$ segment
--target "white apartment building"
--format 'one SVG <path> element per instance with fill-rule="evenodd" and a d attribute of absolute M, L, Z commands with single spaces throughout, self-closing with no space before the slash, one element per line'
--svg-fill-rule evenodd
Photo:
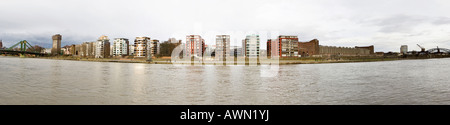
<path fill-rule="evenodd" d="M 230 52 L 230 56 L 237 56 L 238 57 L 243 56 L 242 47 L 238 46 L 231 46 L 230 48 L 231 54 Z"/>
<path fill-rule="evenodd" d="M 108 58 L 110 55 L 110 45 L 109 38 L 106 36 L 102 35 L 97 41 L 96 47 L 95 58 Z"/>
<path fill-rule="evenodd" d="M 155 40 L 150 40 L 152 41 L 147 43 L 148 48 L 146 49 L 148 49 L 148 53 L 152 55 L 150 56 L 157 56 L 155 55 L 160 54 L 160 44 L 159 40 L 153 39 Z"/>
<path fill-rule="evenodd" d="M 113 56 L 117 56 L 128 55 L 129 53 L 129 40 L 125 38 L 115 38 L 113 42 L 113 50 L 112 48 L 113 52 L 112 51 L 113 55 Z"/>
<path fill-rule="evenodd" d="M 216 41 L 215 58 L 217 60 L 223 60 L 227 58 L 225 57 L 233 56 L 232 52 L 231 54 L 230 43 L 230 35 L 216 35 Z"/>
<path fill-rule="evenodd" d="M 134 45 L 129 45 L 129 55 L 134 55 L 134 49 L 135 51 L 134 47 L 135 49 Z"/>
<path fill-rule="evenodd" d="M 260 40 L 259 35 L 254 35 L 254 34 L 252 35 L 247 35 L 245 39 L 243 41 L 243 49 L 246 57 L 253 58 L 257 58 L 259 56 L 260 52 Z"/>

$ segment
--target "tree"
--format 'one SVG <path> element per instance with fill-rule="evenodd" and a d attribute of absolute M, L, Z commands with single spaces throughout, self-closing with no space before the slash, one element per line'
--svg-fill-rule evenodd
<path fill-rule="evenodd" d="M 181 44 L 179 43 L 171 43 L 168 41 L 166 41 L 160 44 L 161 47 L 160 50 L 160 55 L 163 56 L 171 56 L 173 50 L 179 45 Z"/>
<path fill-rule="evenodd" d="M 33 48 L 27 48 L 27 50 L 26 51 L 39 52 L 39 53 L 45 50 L 46 49 L 42 47 L 37 45 L 34 45 Z"/>

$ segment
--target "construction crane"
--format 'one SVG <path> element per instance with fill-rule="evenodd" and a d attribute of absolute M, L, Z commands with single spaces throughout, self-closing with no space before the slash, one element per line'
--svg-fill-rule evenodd
<path fill-rule="evenodd" d="M 425 52 L 425 48 L 421 46 L 418 44 L 416 45 L 421 48 L 421 52 Z"/>

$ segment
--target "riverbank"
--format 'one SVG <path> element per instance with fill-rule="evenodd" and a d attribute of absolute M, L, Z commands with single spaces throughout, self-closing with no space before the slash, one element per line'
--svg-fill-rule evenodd
<path fill-rule="evenodd" d="M 349 57 L 329 58 L 325 58 L 319 57 L 315 58 L 311 57 L 303 58 L 282 58 L 278 60 L 280 61 L 260 60 L 264 64 L 270 64 L 266 62 L 271 62 L 271 64 L 288 65 L 293 64 L 312 64 L 335 63 L 344 63 L 367 62 L 387 61 L 404 60 L 428 59 L 437 58 L 447 58 L 450 56 L 432 57 L 391 57 L 369 56 L 364 57 Z M 153 58 L 152 61 L 148 61 L 144 58 L 91 58 L 83 57 L 61 56 L 54 56 L 50 57 L 20 57 L 23 58 L 35 58 L 44 59 L 63 60 L 80 61 L 103 62 L 127 63 L 134 63 L 155 64 L 173 64 L 170 58 Z M 239 59 L 235 58 L 234 63 L 227 63 L 233 65 L 249 65 L 247 58 L 244 64 L 242 57 Z M 195 62 L 195 65 L 221 65 L 214 61 L 205 61 L 203 62 Z M 177 64 L 194 65 L 194 61 L 172 61 Z M 259 66 L 260 61 L 256 62 Z M 16 55 L 11 57 L 17 57 Z"/>

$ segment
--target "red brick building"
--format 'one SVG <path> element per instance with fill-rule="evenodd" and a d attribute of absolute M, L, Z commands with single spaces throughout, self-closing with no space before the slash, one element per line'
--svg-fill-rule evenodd
<path fill-rule="evenodd" d="M 284 57 L 298 57 L 298 37 L 296 36 L 289 36 L 281 35 L 277 38 L 279 39 L 269 39 L 267 42 L 267 50 L 268 56 L 275 57 L 273 56 Z"/>
<path fill-rule="evenodd" d="M 319 53 L 319 41 L 320 40 L 314 39 L 308 42 L 299 42 L 298 44 L 299 48 L 298 53 L 299 54 L 303 57 L 306 57 L 314 55 L 318 55 Z"/>
<path fill-rule="evenodd" d="M 267 50 L 266 48 L 267 52 L 267 56 L 272 57 L 278 56 L 278 58 L 281 54 L 281 44 L 278 39 L 268 39 L 267 42 Z M 275 49 L 272 49 L 273 48 Z"/>

